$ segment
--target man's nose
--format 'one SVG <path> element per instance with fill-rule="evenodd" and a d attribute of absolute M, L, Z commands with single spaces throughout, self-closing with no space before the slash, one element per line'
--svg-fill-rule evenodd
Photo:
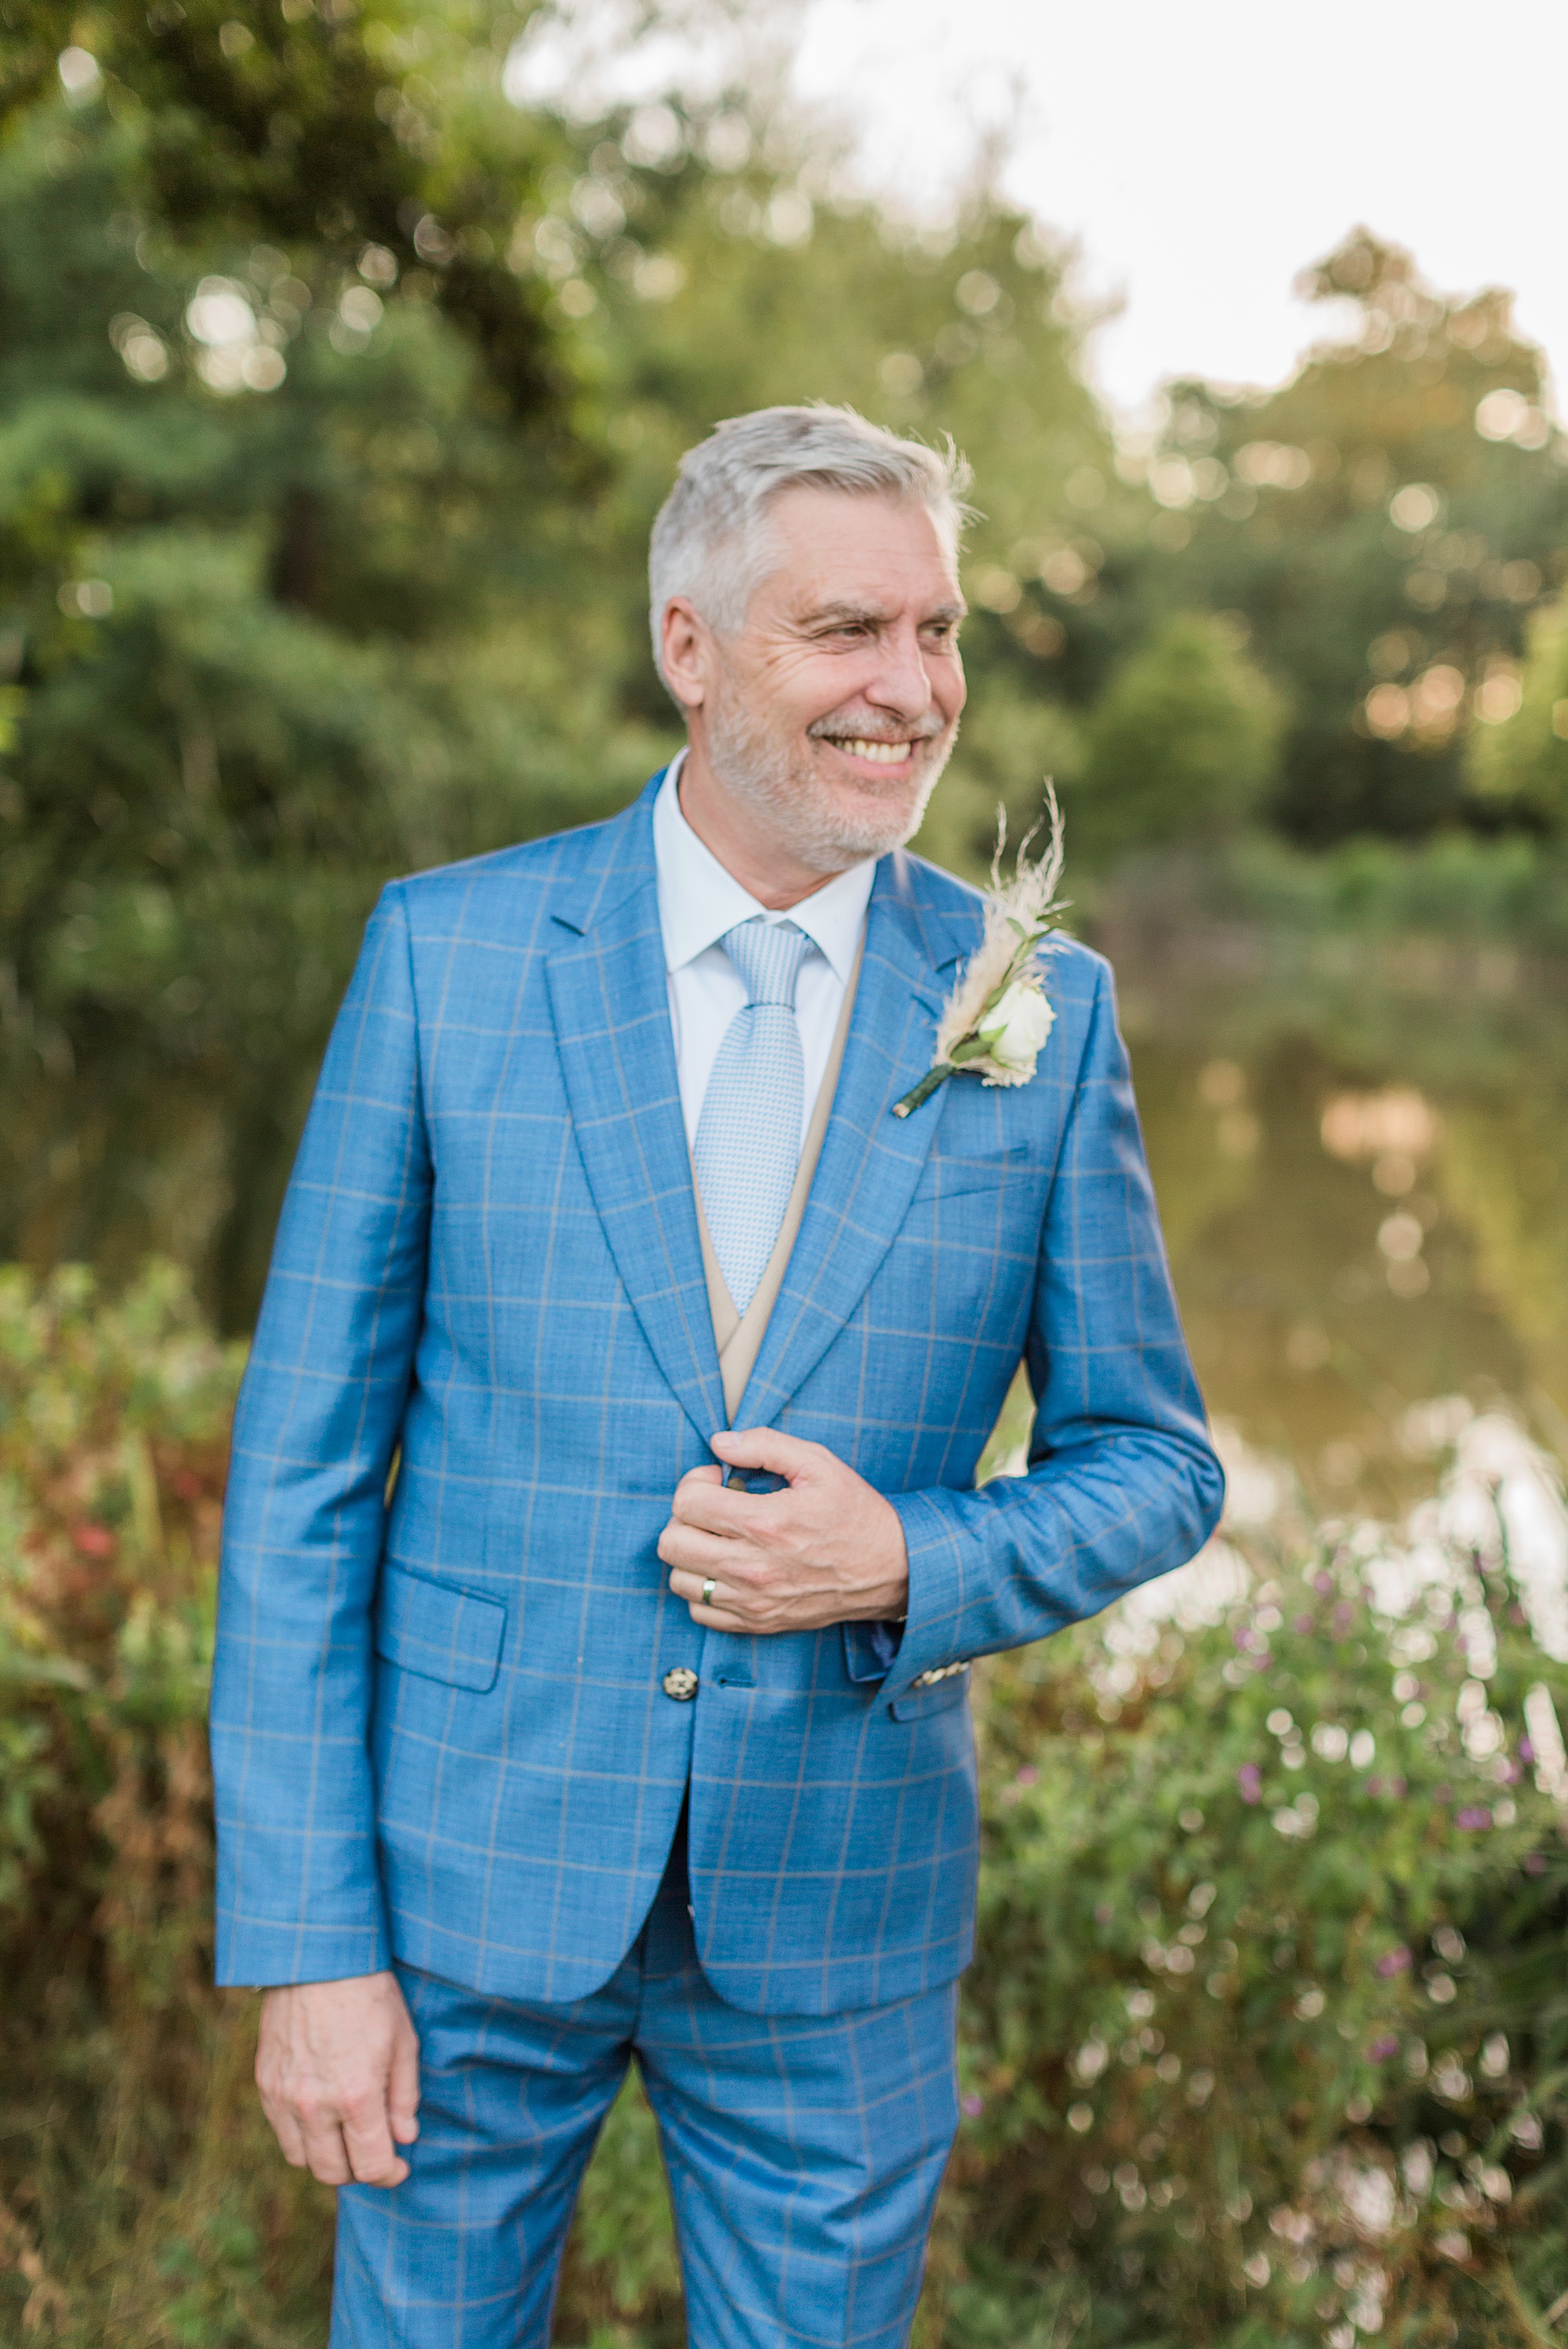
<path fill-rule="evenodd" d="M 933 698 L 932 685 L 918 629 L 913 625 L 883 637 L 875 677 L 864 687 L 865 698 L 873 704 L 903 718 L 920 718 L 929 710 Z"/>

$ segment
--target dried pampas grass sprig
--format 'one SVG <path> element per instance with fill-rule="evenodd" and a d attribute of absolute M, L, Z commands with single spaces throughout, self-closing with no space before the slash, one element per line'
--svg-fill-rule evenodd
<path fill-rule="evenodd" d="M 1045 796 L 1049 835 L 1044 854 L 1032 862 L 1027 853 L 1040 825 L 1034 827 L 1019 847 L 1011 880 L 1003 880 L 1001 866 L 1006 831 L 1005 809 L 998 808 L 998 830 L 981 943 L 962 971 L 937 1024 L 934 1063 L 919 1083 L 894 1106 L 894 1114 L 905 1118 L 951 1076 L 966 1070 L 994 1087 L 1028 1083 L 1054 1017 L 1037 963 L 1063 905 L 1057 895 L 1064 859 L 1062 818 L 1053 786 L 1047 780 Z"/>

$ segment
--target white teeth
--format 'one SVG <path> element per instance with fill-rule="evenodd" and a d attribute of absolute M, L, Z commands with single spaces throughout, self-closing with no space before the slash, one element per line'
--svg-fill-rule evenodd
<path fill-rule="evenodd" d="M 848 754 L 862 758 L 876 763 L 903 763 L 909 756 L 912 745 L 906 742 L 892 742 L 859 739 L 842 741 L 841 746 Z"/>

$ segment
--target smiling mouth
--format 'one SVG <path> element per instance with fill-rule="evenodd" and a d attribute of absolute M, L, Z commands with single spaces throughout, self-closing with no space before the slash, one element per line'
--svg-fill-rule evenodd
<path fill-rule="evenodd" d="M 833 740 L 834 747 L 848 755 L 866 760 L 874 764 L 890 766 L 905 764 L 913 754 L 916 745 L 913 740 L 892 741 L 862 738 L 828 738 Z"/>

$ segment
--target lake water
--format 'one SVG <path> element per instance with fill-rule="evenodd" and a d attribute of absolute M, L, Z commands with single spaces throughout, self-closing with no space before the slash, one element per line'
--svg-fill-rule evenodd
<path fill-rule="evenodd" d="M 1411 1495 L 1439 1424 L 1417 1407 L 1448 1396 L 1514 1410 L 1548 1449 L 1568 1455 L 1568 977 L 1505 954 L 1448 951 L 1439 943 L 1380 956 L 1344 941 L 1294 944 L 1210 936 L 1169 943 L 1158 956 L 1110 939 L 1148 1144 L 1184 1320 L 1210 1409 L 1253 1444 L 1289 1457 L 1318 1506 L 1393 1511 Z"/>

